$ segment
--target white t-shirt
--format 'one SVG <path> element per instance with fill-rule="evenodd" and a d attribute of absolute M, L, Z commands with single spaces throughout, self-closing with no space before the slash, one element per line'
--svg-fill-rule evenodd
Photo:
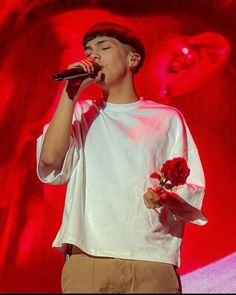
<path fill-rule="evenodd" d="M 180 248 L 183 235 L 185 220 L 200 225 L 206 224 L 207 220 L 201 211 L 202 204 L 205 188 L 205 181 L 202 167 L 196 147 L 182 114 L 175 108 L 141 98 L 138 102 L 123 104 L 117 104 L 88 100 L 80 101 L 76 106 L 73 118 L 73 125 L 70 145 L 61 171 L 47 171 L 37 167 L 38 176 L 42 182 L 53 184 L 60 184 L 67 183 L 67 189 L 62 224 L 53 242 L 52 246 L 63 250 L 63 244 L 68 243 L 76 245 L 90 255 L 163 262 L 180 266 Z M 190 214 L 186 212 L 183 216 L 176 216 L 163 207 L 155 209 L 148 209 L 144 203 L 143 196 L 149 187 L 153 187 L 157 185 L 149 175 L 161 168 L 164 162 L 175 157 L 184 157 L 187 161 L 191 171 L 186 184 L 177 187 L 175 192 L 196 210 Z M 45 125 L 44 132 L 37 140 L 37 163 L 40 155 L 45 132 L 48 125 Z"/>

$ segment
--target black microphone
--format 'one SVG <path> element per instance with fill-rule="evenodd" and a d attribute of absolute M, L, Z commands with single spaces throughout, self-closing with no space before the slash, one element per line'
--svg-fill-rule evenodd
<path fill-rule="evenodd" d="M 76 68 L 72 68 L 64 71 L 53 74 L 52 77 L 53 79 L 58 81 L 74 79 L 75 78 L 82 78 L 84 79 L 88 77 L 95 78 L 97 74 L 101 68 L 97 63 L 94 63 L 94 70 L 91 72 L 85 72 L 83 68 L 80 66 Z"/>

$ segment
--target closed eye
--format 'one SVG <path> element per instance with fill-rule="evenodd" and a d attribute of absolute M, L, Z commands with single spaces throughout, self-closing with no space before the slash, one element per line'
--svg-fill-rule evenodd
<path fill-rule="evenodd" d="M 102 50 L 106 50 L 112 47 L 109 46 L 108 47 L 104 47 L 100 49 Z M 87 54 L 86 52 L 86 56 L 87 58 L 90 57 L 90 56 L 92 52 L 88 52 Z"/>
<path fill-rule="evenodd" d="M 92 53 L 90 50 L 86 52 L 85 50 L 85 56 L 88 58 L 91 54 Z"/>

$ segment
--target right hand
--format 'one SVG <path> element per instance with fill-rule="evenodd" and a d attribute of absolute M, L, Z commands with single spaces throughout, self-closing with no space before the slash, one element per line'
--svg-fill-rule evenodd
<path fill-rule="evenodd" d="M 98 82 L 102 80 L 102 71 L 100 70 L 95 78 L 88 77 L 84 79 L 78 78 L 68 80 L 66 86 L 66 92 L 67 92 L 70 99 L 73 100 L 78 94 L 81 90 L 93 82 Z M 79 66 L 82 67 L 85 72 L 92 72 L 94 68 L 94 59 L 88 58 L 86 58 L 82 60 L 69 65 L 68 68 L 69 69 L 79 67 Z"/>
<path fill-rule="evenodd" d="M 154 189 L 152 188 L 148 188 L 148 191 L 143 195 L 144 201 L 145 204 L 148 209 L 153 209 L 158 208 L 162 206 L 162 195 L 166 192 L 162 186 L 160 186 Z"/>

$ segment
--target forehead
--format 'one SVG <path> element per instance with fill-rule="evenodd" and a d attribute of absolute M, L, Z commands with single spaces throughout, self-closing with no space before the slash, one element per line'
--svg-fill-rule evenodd
<path fill-rule="evenodd" d="M 100 45 L 107 41 L 108 42 L 112 43 L 112 44 L 121 46 L 123 44 L 120 41 L 112 37 L 104 36 L 100 36 L 96 37 L 88 42 L 87 43 L 85 47 L 85 50 L 91 47 L 99 46 Z"/>

